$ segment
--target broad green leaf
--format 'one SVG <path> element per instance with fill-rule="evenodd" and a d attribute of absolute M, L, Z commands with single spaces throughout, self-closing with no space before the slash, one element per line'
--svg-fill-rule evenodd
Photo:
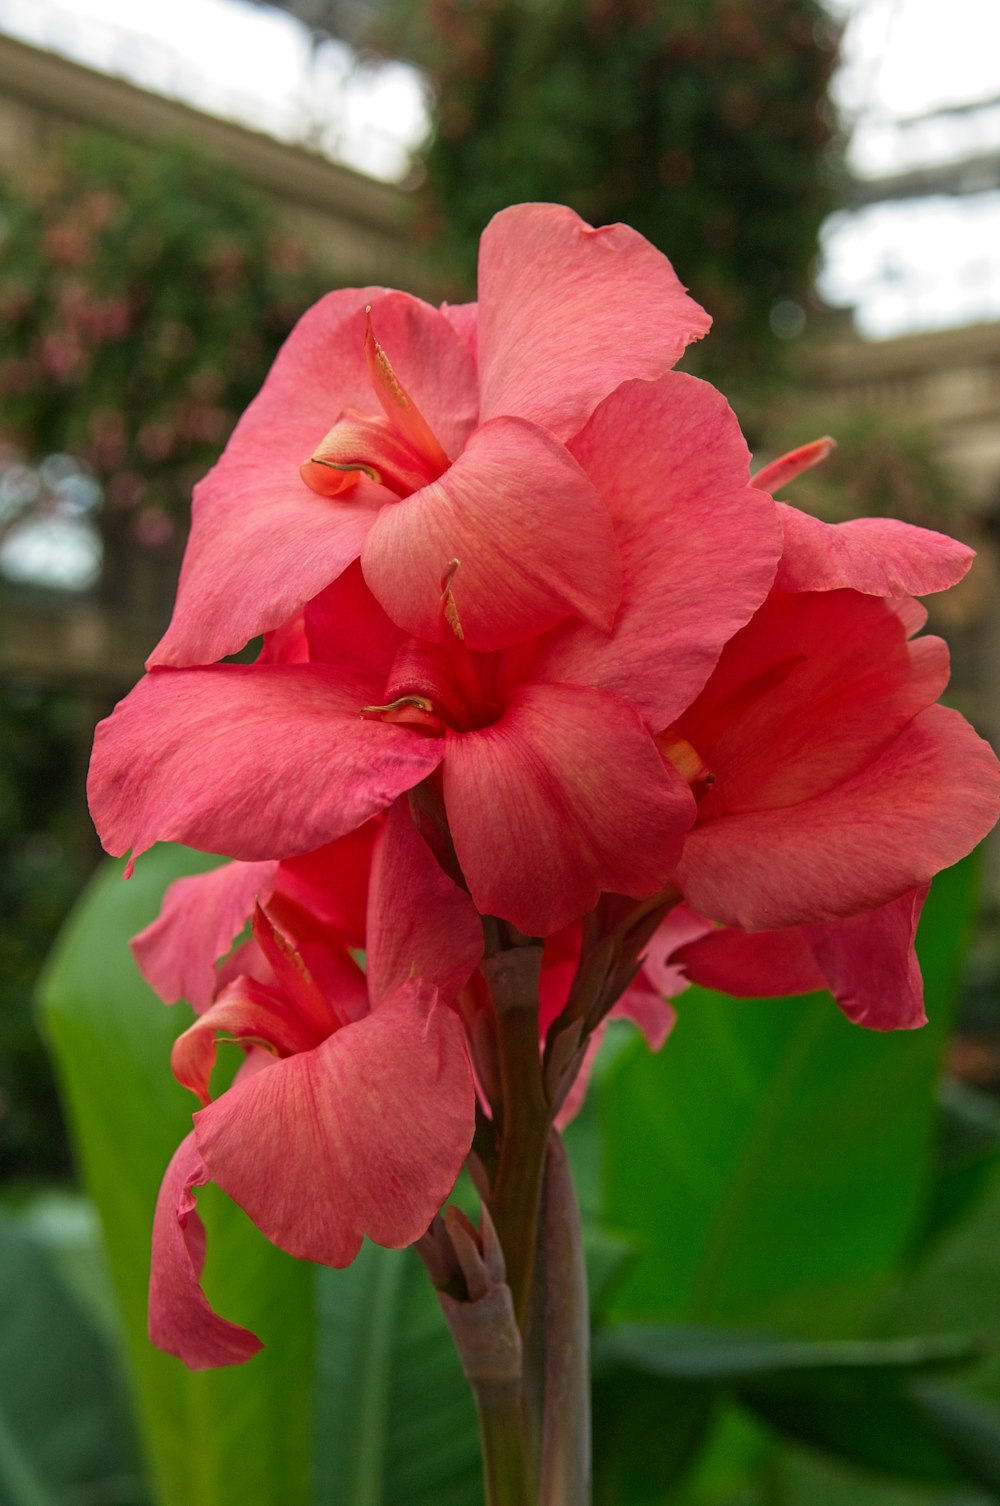
<path fill-rule="evenodd" d="M 853 1332 L 904 1247 L 920 1213 L 925 1190 L 933 1116 L 931 1099 L 973 897 L 973 868 L 968 861 L 938 877 L 925 911 L 920 940 L 931 1024 L 922 1031 L 881 1035 L 851 1026 L 826 995 L 803 1000 L 747 1001 L 693 989 L 678 999 L 679 1020 L 663 1053 L 651 1057 L 639 1042 L 622 1055 L 599 1088 L 605 1131 L 605 1216 L 610 1227 L 636 1243 L 639 1257 L 615 1296 L 616 1317 L 768 1326 L 819 1338 Z"/>
<path fill-rule="evenodd" d="M 901 1334 L 918 1326 L 927 1332 L 964 1333 L 979 1337 L 989 1348 L 989 1359 L 969 1378 L 968 1387 L 1000 1404 L 1000 1199 L 1000 1172 L 994 1173 L 978 1203 L 953 1231 L 934 1245 L 923 1262 L 892 1289 L 880 1304 L 873 1327 L 880 1334 Z"/>
<path fill-rule="evenodd" d="M 67 1284 L 44 1244 L 33 1235 L 29 1219 L 0 1209 L 0 1461 L 0 1500 L 7 1506 L 67 1506 L 85 1499 L 103 1502 L 103 1506 L 139 1506 L 145 1498 L 116 1351 L 72 1286 Z"/>
<path fill-rule="evenodd" d="M 211 866 L 214 860 L 174 848 L 160 848 L 142 858 L 131 881 L 123 883 L 119 863 L 102 869 L 67 924 L 39 987 L 45 1027 L 52 1046 L 81 1172 L 100 1214 L 110 1270 L 122 1315 L 140 1420 L 163 1506 L 248 1506 L 255 1502 L 299 1506 L 309 1500 L 313 1366 L 313 1271 L 274 1249 L 221 1194 L 202 1193 L 209 1241 L 207 1289 L 222 1314 L 255 1330 L 267 1345 L 263 1353 L 238 1369 L 191 1374 L 175 1359 L 153 1349 L 146 1338 L 146 1298 L 151 1220 L 159 1181 L 177 1144 L 190 1128 L 193 1100 L 173 1080 L 168 1061 L 172 1040 L 191 1018 L 185 1005 L 167 1010 L 143 983 L 129 952 L 128 939 L 156 915 L 164 889 L 175 877 Z"/>
<path fill-rule="evenodd" d="M 353 1265 L 345 1271 L 320 1271 L 318 1285 L 320 1328 L 316 1477 L 318 1506 L 377 1506 L 398 1502 L 407 1506 L 475 1506 L 482 1498 L 478 1435 L 473 1403 L 437 1299 L 424 1269 L 411 1251 L 389 1251 L 366 1243 Z"/>
<path fill-rule="evenodd" d="M 698 1417 L 704 1422 L 725 1399 L 738 1400 L 779 1431 L 859 1462 L 918 1479 L 949 1481 L 962 1477 L 957 1461 L 908 1389 L 912 1380 L 967 1362 L 974 1352 L 964 1340 L 930 1339 L 807 1343 L 767 1335 L 715 1329 L 628 1326 L 602 1334 L 597 1348 L 598 1388 L 604 1411 L 599 1435 L 609 1455 L 601 1467 L 607 1476 L 629 1481 L 631 1490 L 667 1491 L 690 1460 L 677 1446 L 679 1420 Z M 613 1456 L 632 1445 L 637 1415 L 647 1419 L 650 1437 L 663 1428 L 672 1449 L 646 1449 L 638 1475 L 634 1463 Z"/>
<path fill-rule="evenodd" d="M 938 1098 L 938 1118 L 935 1154 L 936 1169 L 923 1219 L 914 1234 L 909 1253 L 915 1259 L 926 1254 L 931 1244 L 958 1226 L 982 1196 L 992 1175 L 1000 1169 L 1000 1104 L 989 1094 L 962 1082 L 946 1080 L 940 1087 Z"/>

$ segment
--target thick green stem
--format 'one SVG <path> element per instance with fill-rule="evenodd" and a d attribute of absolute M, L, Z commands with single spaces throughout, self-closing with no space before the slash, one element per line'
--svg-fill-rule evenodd
<path fill-rule="evenodd" d="M 534 1465 L 530 1453 L 524 1421 L 521 1380 L 473 1382 L 481 1435 L 486 1506 L 535 1506 Z"/>
<path fill-rule="evenodd" d="M 540 1243 L 541 1274 L 544 1281 L 544 1413 L 541 1476 L 538 1506 L 589 1506 L 591 1495 L 591 1459 L 589 1309 L 580 1215 L 568 1159 L 560 1136 L 554 1131 L 548 1143 Z"/>
<path fill-rule="evenodd" d="M 490 1206 L 506 1265 L 507 1283 L 511 1291 L 519 1328 L 524 1332 L 530 1308 L 542 1182 L 551 1114 L 544 1090 L 539 1049 L 538 994 L 541 948 L 524 946 L 499 953 L 485 964 L 496 1011 L 502 1098 L 499 1120 L 499 1158 Z"/>

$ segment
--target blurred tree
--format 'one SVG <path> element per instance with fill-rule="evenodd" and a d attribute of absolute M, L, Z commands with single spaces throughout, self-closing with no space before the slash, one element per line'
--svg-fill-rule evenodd
<path fill-rule="evenodd" d="M 297 241 L 275 230 L 271 209 L 226 168 L 178 145 L 150 151 L 114 137 L 90 133 L 70 138 L 30 171 L 0 184 L 0 315 L 7 333 L 0 368 L 0 407 L 7 439 L 17 443 L 29 465 L 41 466 L 47 456 L 66 455 L 89 472 L 104 496 L 96 515 L 104 556 L 97 589 L 105 601 L 147 609 L 170 603 L 174 571 L 149 563 L 159 557 L 175 565 L 184 541 L 191 487 L 213 462 L 296 317 L 325 286 Z M 38 486 L 21 486 L 22 514 L 52 507 L 52 488 L 43 477 Z"/>
<path fill-rule="evenodd" d="M 781 365 L 782 343 L 803 327 L 819 225 L 829 209 L 837 130 L 827 93 L 838 50 L 839 30 L 817 0 L 430 0 L 389 0 L 378 43 L 385 51 L 409 57 L 426 72 L 434 92 L 434 134 L 424 153 L 429 182 L 418 223 L 434 258 L 458 288 L 471 283 L 477 237 L 492 213 L 511 201 L 549 199 L 568 203 L 594 224 L 625 220 L 668 253 L 681 278 L 716 319 L 715 335 L 695 357 L 699 371 L 723 374 L 727 389 L 752 377 L 754 385 Z"/>

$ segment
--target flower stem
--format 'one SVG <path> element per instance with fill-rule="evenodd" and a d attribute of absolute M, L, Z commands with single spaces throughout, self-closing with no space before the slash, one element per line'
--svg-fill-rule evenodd
<path fill-rule="evenodd" d="M 530 1457 L 522 1403 L 522 1386 L 520 1380 L 473 1381 L 473 1388 L 478 1412 L 483 1461 L 486 1506 L 534 1506 L 536 1499 L 533 1462 Z"/>

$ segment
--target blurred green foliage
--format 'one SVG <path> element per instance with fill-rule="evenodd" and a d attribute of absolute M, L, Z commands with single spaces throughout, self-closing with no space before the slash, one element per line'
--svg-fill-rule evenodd
<path fill-rule="evenodd" d="M 473 284 L 477 238 L 490 216 L 508 203 L 532 200 L 567 202 L 591 223 L 628 222 L 669 255 L 682 280 L 716 320 L 713 336 L 686 364 L 709 375 L 720 375 L 726 392 L 752 380 L 753 391 L 781 364 L 781 336 L 797 333 L 810 297 L 810 275 L 820 222 L 829 209 L 837 156 L 837 126 L 826 94 L 838 51 L 838 29 L 820 0 L 487 0 L 392 0 L 377 40 L 385 51 L 411 57 L 428 75 L 433 91 L 433 136 L 424 153 L 427 177 L 419 223 L 431 258 L 460 287 Z"/>
<path fill-rule="evenodd" d="M 1000 1238 L 1000 1128 L 995 1110 L 972 1090 L 937 1085 L 976 898 L 975 861 L 967 861 L 936 880 L 918 940 L 933 1025 L 908 1035 L 880 1036 L 846 1024 L 830 999 L 735 1001 L 693 990 L 682 996 L 676 1033 L 656 1058 L 625 1027 L 613 1033 L 569 1142 L 582 1200 L 594 1297 L 596 1506 L 988 1506 L 1000 1500 L 1000 1312 L 995 1275 Z M 224 1314 L 260 1329 L 269 1347 L 236 1371 L 193 1375 L 147 1346 L 144 1313 L 149 1224 L 157 1184 L 173 1147 L 189 1126 L 191 1107 L 169 1073 L 169 1043 L 190 1017 L 184 1005 L 167 1011 L 139 978 L 126 938 L 155 914 L 166 882 L 213 860 L 164 847 L 143 857 L 129 885 L 109 863 L 72 917 L 43 980 L 42 999 L 82 1167 L 100 1215 L 156 1501 L 162 1506 L 379 1505 L 387 1501 L 475 1506 L 478 1496 L 475 1421 L 451 1341 L 413 1254 L 366 1248 L 347 1272 L 316 1270 L 276 1253 L 223 1197 L 201 1193 L 209 1230 L 208 1292 Z M 82 1471 L 105 1459 L 86 1429 L 101 1426 L 122 1459 L 130 1447 L 105 1407 L 95 1424 L 92 1387 L 82 1372 L 57 1401 L 77 1443 L 58 1465 L 44 1449 L 45 1428 L 30 1435 L 21 1461 L 47 1495 L 11 1494 L 13 1506 L 68 1506 L 66 1456 Z M 80 1293 L 80 1323 L 94 1327 L 94 1294 Z"/>

